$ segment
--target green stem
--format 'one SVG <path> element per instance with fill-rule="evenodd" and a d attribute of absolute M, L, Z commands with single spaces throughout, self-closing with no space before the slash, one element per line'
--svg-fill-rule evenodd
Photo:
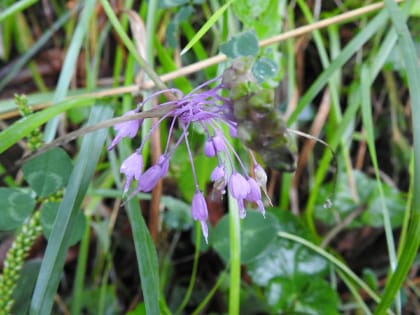
<path fill-rule="evenodd" d="M 200 251 L 201 236 L 201 232 L 200 223 L 196 221 L 195 228 L 195 242 L 196 246 L 194 256 L 194 260 L 192 272 L 189 284 L 185 295 L 180 305 L 177 310 L 176 309 L 175 315 L 179 314 L 184 309 L 188 302 L 191 296 L 194 286 L 196 279 L 197 274 L 199 257 Z"/>
<path fill-rule="evenodd" d="M 238 206 L 231 196 L 229 198 L 229 220 L 230 242 L 230 250 L 231 254 L 230 265 L 230 280 L 229 303 L 229 315 L 234 315 L 239 314 L 240 290 L 240 272 L 241 262 L 240 239 L 240 222 Z"/>

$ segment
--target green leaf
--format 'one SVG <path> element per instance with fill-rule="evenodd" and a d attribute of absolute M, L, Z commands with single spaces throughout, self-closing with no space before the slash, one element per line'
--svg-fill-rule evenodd
<path fill-rule="evenodd" d="M 265 292 L 268 302 L 273 308 L 275 313 L 300 314 L 338 315 L 339 298 L 337 294 L 326 281 L 319 277 L 308 277 L 304 275 L 296 275 L 295 277 L 287 278 L 274 278 L 269 284 Z"/>
<path fill-rule="evenodd" d="M 247 264 L 247 270 L 254 283 L 263 286 L 267 285 L 273 278 L 278 277 L 286 278 L 298 275 L 311 276 L 321 274 L 325 271 L 327 264 L 326 260 L 319 255 L 299 244 L 279 238 L 274 238 L 264 249 L 258 256 Z M 273 216 L 266 216 L 275 226 L 276 231 L 285 231 L 304 236 L 308 234 L 304 229 L 296 217 L 290 213 L 279 209 L 274 209 L 277 218 Z"/>
<path fill-rule="evenodd" d="M 259 38 L 266 38 L 279 33 L 281 29 L 282 19 L 282 14 L 281 1 L 275 0 L 244 0 L 240 1 L 235 1 L 232 6 L 234 13 L 243 24 L 245 29 L 254 29 Z"/>
<path fill-rule="evenodd" d="M 14 188 L 0 188 L 0 230 L 5 231 L 12 230 L 20 226 L 31 213 L 35 206 L 35 201 L 33 197 L 26 193 L 25 193 L 18 189 Z"/>
<path fill-rule="evenodd" d="M 193 220 L 191 216 L 191 205 L 184 202 L 178 199 L 171 197 L 163 197 L 162 202 L 167 209 L 162 214 L 163 223 L 171 229 L 180 230 L 185 230 L 190 229 L 193 224 Z"/>
<path fill-rule="evenodd" d="M 159 0 L 159 7 L 164 8 L 170 8 L 180 6 L 188 3 L 190 1 L 188 0 Z"/>
<path fill-rule="evenodd" d="M 48 202 L 43 205 L 41 209 L 41 215 L 40 219 L 43 230 L 44 235 L 48 241 L 49 240 L 52 228 L 53 228 L 55 219 L 56 219 L 60 203 L 55 202 L 53 203 Z M 70 246 L 76 244 L 81 238 L 83 234 L 86 224 L 86 219 L 82 211 L 78 211 L 78 212 L 75 218 L 75 223 L 70 233 L 69 244 Z"/>
<path fill-rule="evenodd" d="M 50 237 L 45 253 L 33 295 L 30 314 L 33 315 L 50 314 L 56 292 L 60 279 L 66 256 L 70 238 L 77 216 L 80 211 L 80 206 L 91 182 L 98 160 L 103 148 L 107 132 L 106 130 L 101 130 L 85 136 L 82 142 L 81 149 L 68 183 L 63 199 L 58 210 L 57 217 L 51 232 Z M 90 115 L 89 124 L 95 124 L 112 116 L 112 110 L 102 104 L 93 108 Z"/>
<path fill-rule="evenodd" d="M 262 57 L 258 59 L 257 59 L 254 64 L 252 68 L 252 72 L 256 79 L 260 82 L 266 81 L 268 79 L 275 77 L 278 71 L 278 67 L 276 63 L 272 60 L 266 57 Z"/>
<path fill-rule="evenodd" d="M 268 212 L 265 219 L 260 213 L 251 210 L 247 212 L 247 217 L 241 221 L 241 262 L 246 263 L 250 262 L 266 249 L 276 236 L 276 218 Z M 229 244 L 229 239 L 228 235 L 229 231 L 229 218 L 226 214 L 218 223 L 214 229 L 210 233 L 209 244 L 211 244 L 216 252 L 227 262 L 230 257 Z"/>
<path fill-rule="evenodd" d="M 92 105 L 94 99 L 90 98 L 75 98 L 67 100 L 45 109 L 39 112 L 35 113 L 28 117 L 22 118 L 6 129 L 0 132 L 0 154 L 6 150 L 18 141 L 24 137 L 29 135 L 31 131 L 32 131 L 51 119 L 55 116 L 68 110 L 73 108 Z"/>
<path fill-rule="evenodd" d="M 214 13 L 206 22 L 196 34 L 189 42 L 186 46 L 181 52 L 180 54 L 182 55 L 186 53 L 193 45 L 201 39 L 204 35 L 213 25 L 219 18 L 230 5 L 233 1 L 234 0 L 230 0 L 224 5 L 214 12 Z"/>
<path fill-rule="evenodd" d="M 147 314 L 160 314 L 159 307 L 159 298 L 160 294 L 159 283 L 159 277 L 158 270 L 159 266 L 155 247 L 146 224 L 144 220 L 138 203 L 132 198 L 127 204 L 126 208 L 130 222 L 134 241 L 138 266 L 140 274 L 140 278 L 144 299 L 146 306 Z"/>
<path fill-rule="evenodd" d="M 258 39 L 254 31 L 246 31 L 234 36 L 229 40 L 225 43 L 220 46 L 220 51 L 228 57 L 233 59 L 238 57 L 245 56 L 256 56 L 259 50 Z"/>
<path fill-rule="evenodd" d="M 66 186 L 72 170 L 72 161 L 65 151 L 60 148 L 54 148 L 24 163 L 22 168 L 24 177 L 34 191 L 41 197 L 46 197 L 62 188 Z"/>
<path fill-rule="evenodd" d="M 323 205 L 332 190 L 332 184 L 321 186 L 318 198 L 318 203 L 315 209 L 315 214 L 316 218 L 329 225 L 333 225 L 337 223 L 337 213 L 341 220 L 360 207 L 366 208 L 361 215 L 353 220 L 353 222 L 347 227 L 352 228 L 356 228 L 367 225 L 377 227 L 382 227 L 384 223 L 383 218 L 381 196 L 378 186 L 375 180 L 370 178 L 358 170 L 354 170 L 352 175 L 354 180 L 358 201 L 355 200 L 351 191 L 350 180 L 346 173 L 340 173 L 337 182 L 336 193 L 333 202 L 334 206 L 326 209 Z M 384 196 L 385 202 L 389 211 L 392 227 L 396 228 L 402 224 L 405 208 L 405 199 L 402 193 L 396 189 L 382 183 L 382 188 L 385 192 Z"/>
<path fill-rule="evenodd" d="M 41 264 L 41 260 L 32 260 L 25 263 L 20 273 L 19 279 L 13 292 L 13 298 L 15 302 L 12 310 L 12 314 L 28 314 L 29 310 L 30 302 L 33 291 L 37 277 Z"/>

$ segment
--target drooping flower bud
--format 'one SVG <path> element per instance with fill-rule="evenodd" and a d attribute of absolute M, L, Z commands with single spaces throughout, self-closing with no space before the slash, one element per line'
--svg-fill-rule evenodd
<path fill-rule="evenodd" d="M 126 176 L 126 182 L 124 186 L 124 194 L 128 189 L 133 179 L 139 180 L 142 174 L 143 162 L 142 156 L 136 152 L 135 152 L 125 159 L 121 165 L 120 170 L 120 172 Z"/>

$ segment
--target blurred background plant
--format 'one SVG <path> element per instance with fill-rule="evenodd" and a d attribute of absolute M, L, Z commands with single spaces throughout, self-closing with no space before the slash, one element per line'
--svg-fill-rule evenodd
<path fill-rule="evenodd" d="M 247 1 L 185 0 L 48 1 L 22 0 L 0 2 L 0 269 L 0 314 L 420 314 L 417 248 L 420 241 L 420 73 L 419 69 L 420 3 L 414 0 L 377 2 L 360 0 L 327 1 L 277 0 Z M 186 146 L 180 146 L 173 156 L 168 174 L 151 193 L 142 193 L 127 202 L 122 201 L 123 180 L 119 172 L 120 163 L 139 146 L 153 120 L 145 119 L 139 139 L 121 141 L 113 152 L 106 150 L 115 134 L 110 119 L 135 108 L 148 95 L 167 86 L 189 93 L 194 87 L 221 74 L 234 57 L 251 56 L 255 59 L 252 73 L 261 85 L 276 91 L 275 106 L 290 128 L 323 139 L 335 152 L 336 162 L 330 150 L 305 137 L 297 138 L 297 170 L 291 174 L 268 169 L 267 193 L 272 201 L 264 219 L 249 203 L 247 218 L 240 220 L 230 197 L 218 195 L 208 179 L 218 160 L 206 158 L 202 149 L 206 138 L 201 129 L 191 130 L 189 137 L 200 189 L 206 192 L 210 223 L 208 245 L 203 240 L 198 223 L 192 221 L 190 204 L 195 192 Z M 170 126 L 164 123 L 142 152 L 145 167 L 156 163 L 164 147 Z M 245 161 L 248 155 L 234 139 L 233 144 Z M 162 115 L 152 108 L 151 117 Z M 21 160 L 31 152 L 37 155 Z"/>

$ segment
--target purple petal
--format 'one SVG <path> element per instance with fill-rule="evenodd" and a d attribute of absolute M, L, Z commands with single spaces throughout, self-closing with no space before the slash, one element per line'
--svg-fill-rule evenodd
<path fill-rule="evenodd" d="M 249 178 L 248 180 L 249 188 L 250 186 L 250 191 L 247 196 L 246 199 L 247 201 L 251 201 L 255 202 L 259 200 L 261 200 L 261 194 L 260 187 L 257 182 L 253 178 Z"/>
<path fill-rule="evenodd" d="M 167 156 L 165 155 L 161 155 L 158 160 L 158 164 L 160 165 L 162 170 L 161 175 L 162 179 L 168 173 L 169 165 L 169 160 Z"/>
<path fill-rule="evenodd" d="M 194 196 L 192 202 L 192 216 L 194 220 L 206 221 L 208 218 L 208 211 L 206 202 L 203 195 L 200 191 L 197 191 Z"/>
<path fill-rule="evenodd" d="M 239 215 L 241 219 L 244 219 L 246 216 L 246 211 L 243 201 L 243 199 L 238 199 L 237 201 L 238 203 Z"/>
<path fill-rule="evenodd" d="M 250 189 L 249 185 L 247 181 L 241 174 L 237 173 L 233 173 L 230 178 L 229 181 L 229 188 L 230 192 L 235 199 L 242 199 L 246 198 L 250 191 Z"/>
<path fill-rule="evenodd" d="M 212 141 L 211 140 L 207 140 L 204 146 L 204 152 L 207 157 L 211 157 L 215 156 L 216 153 L 214 145 Z"/>
<path fill-rule="evenodd" d="M 214 146 L 214 147 L 217 153 L 218 152 L 225 151 L 226 149 L 225 141 L 224 140 L 221 136 L 217 135 L 212 138 L 212 139 Z"/>
<path fill-rule="evenodd" d="M 219 180 L 220 179 L 224 178 L 225 174 L 224 167 L 223 165 L 219 165 L 215 167 L 215 168 L 212 172 L 210 177 L 211 181 L 215 182 Z"/>
<path fill-rule="evenodd" d="M 120 170 L 120 172 L 126 176 L 126 182 L 124 186 L 124 191 L 125 193 L 128 189 L 134 177 L 137 181 L 141 177 L 143 164 L 143 160 L 141 155 L 135 152 L 125 159 L 121 165 Z"/>
<path fill-rule="evenodd" d="M 138 191 L 149 192 L 155 187 L 161 177 L 162 169 L 160 165 L 156 164 L 148 169 L 139 179 L 138 182 Z"/>

